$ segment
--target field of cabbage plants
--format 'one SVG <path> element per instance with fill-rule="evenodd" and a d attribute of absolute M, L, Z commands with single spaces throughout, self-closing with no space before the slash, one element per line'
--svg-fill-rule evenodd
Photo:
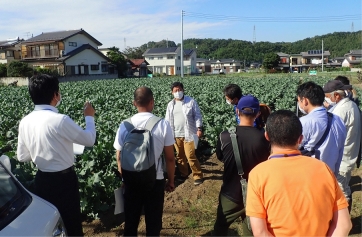
<path fill-rule="evenodd" d="M 119 79 L 60 83 L 62 102 L 59 108 L 60 112 L 68 115 L 80 125 L 84 127 L 84 120 L 82 112 L 82 106 L 86 100 L 91 100 L 96 110 L 96 118 L 97 140 L 95 146 L 91 148 L 86 148 L 84 154 L 76 157 L 76 168 L 80 183 L 81 192 L 82 212 L 91 217 L 96 217 L 99 212 L 104 211 L 114 204 L 113 191 L 120 183 L 113 173 L 116 169 L 115 152 L 113 145 L 116 131 L 121 121 L 135 114 L 136 110 L 132 103 L 134 90 L 138 87 L 144 85 L 150 87 L 153 91 L 155 99 L 154 113 L 159 116 L 164 117 L 167 104 L 172 98 L 170 86 L 173 81 L 183 81 L 186 94 L 196 99 L 202 111 L 205 131 L 200 150 L 206 155 L 210 155 L 213 151 L 217 137 L 222 130 L 235 125 L 232 107 L 226 103 L 222 91 L 223 87 L 230 83 L 235 83 L 241 86 L 244 94 L 252 94 L 258 98 L 260 102 L 268 104 L 272 110 L 287 109 L 296 111 L 296 97 L 295 92 L 299 83 L 312 80 L 322 85 L 330 78 L 316 77 L 302 78 L 290 74 L 283 76 L 274 75 L 257 78 L 244 79 L 238 76 L 232 77 L 227 76 L 187 77 L 183 79 L 176 77 L 145 79 Z M 12 158 L 12 166 L 13 172 L 22 183 L 31 190 L 33 177 L 36 172 L 36 167 L 31 163 L 20 163 L 16 161 L 17 131 L 21 118 L 33 110 L 33 106 L 26 87 L 14 87 L 0 86 L 0 153 L 5 153 Z"/>

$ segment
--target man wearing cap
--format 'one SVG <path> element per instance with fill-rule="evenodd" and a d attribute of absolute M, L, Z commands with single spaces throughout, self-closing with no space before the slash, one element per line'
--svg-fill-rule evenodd
<path fill-rule="evenodd" d="M 303 139 L 301 143 L 301 149 L 305 155 L 317 158 L 328 164 L 329 167 L 335 174 L 337 176 L 342 159 L 344 146 L 346 135 L 346 129 L 342 120 L 337 116 L 329 117 L 327 110 L 323 107 L 324 95 L 323 88 L 312 81 L 301 84 L 297 89 L 298 105 L 301 112 L 306 115 L 300 118 L 301 123 L 303 127 Z M 328 127 L 329 124 L 329 131 L 327 131 Z"/>
<path fill-rule="evenodd" d="M 222 131 L 217 142 L 216 151 L 217 158 L 224 163 L 223 183 L 220 190 L 216 221 L 214 225 L 214 236 L 227 236 L 229 226 L 240 216 L 243 218 L 243 236 L 253 234 L 248 230 L 245 217 L 245 210 L 243 202 L 243 196 L 240 181 L 241 178 L 238 171 L 231 139 L 229 131 Z M 247 95 L 240 98 L 236 107 L 236 112 L 239 118 L 240 123 L 236 128 L 236 133 L 241 162 L 244 173 L 242 177 L 247 180 L 249 172 L 258 164 L 268 159 L 270 148 L 269 142 L 265 138 L 262 132 L 253 126 L 254 121 L 260 112 L 259 100 L 251 95 Z"/>
<path fill-rule="evenodd" d="M 334 114 L 340 117 L 343 121 L 346 127 L 347 131 L 347 136 L 344 144 L 344 148 L 342 160 L 337 177 L 338 182 L 345 196 L 350 204 L 352 201 L 351 190 L 349 186 L 349 182 L 351 177 L 351 172 L 356 162 L 358 155 L 360 146 L 361 132 L 361 115 L 357 105 L 346 96 L 345 90 L 349 90 L 353 87 L 350 85 L 345 85 L 341 82 L 337 80 L 331 80 L 326 83 L 323 89 L 325 94 L 325 99 L 329 104 L 333 106 L 329 111 Z"/>

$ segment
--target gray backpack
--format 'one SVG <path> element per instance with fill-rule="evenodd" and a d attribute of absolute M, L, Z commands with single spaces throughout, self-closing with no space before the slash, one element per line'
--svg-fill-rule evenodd
<path fill-rule="evenodd" d="M 147 191 L 151 190 L 155 183 L 157 174 L 155 164 L 154 150 L 152 133 L 151 132 L 154 126 L 162 119 L 153 115 L 147 122 L 144 128 L 134 127 L 130 118 L 124 121 L 124 125 L 128 133 L 125 138 L 120 155 L 120 159 L 123 179 L 125 184 L 130 188 L 134 188 Z"/>

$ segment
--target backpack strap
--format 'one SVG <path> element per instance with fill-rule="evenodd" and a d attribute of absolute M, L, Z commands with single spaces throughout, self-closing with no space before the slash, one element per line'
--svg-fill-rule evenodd
<path fill-rule="evenodd" d="M 149 118 L 147 122 L 146 121 L 145 129 L 149 130 L 147 131 L 152 131 L 152 130 L 157 123 L 162 119 L 156 116 L 151 116 L 153 117 Z"/>
<path fill-rule="evenodd" d="M 314 148 L 316 148 L 322 145 L 326 138 L 330 130 L 332 122 L 333 116 L 333 114 L 329 112 L 327 112 L 328 122 L 326 129 L 323 135 L 316 145 L 315 146 Z"/>
<path fill-rule="evenodd" d="M 238 170 L 238 173 L 240 176 L 244 174 L 244 172 L 242 166 L 240 154 L 237 142 L 236 131 L 236 127 L 232 127 L 234 128 L 229 128 L 228 131 L 230 133 L 230 137 L 232 142 L 233 151 L 234 155 Z"/>

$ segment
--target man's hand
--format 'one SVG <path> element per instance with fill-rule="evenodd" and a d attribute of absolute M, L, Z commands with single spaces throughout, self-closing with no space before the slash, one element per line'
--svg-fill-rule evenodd
<path fill-rule="evenodd" d="M 95 113 L 95 111 L 93 107 L 89 101 L 87 101 L 86 103 L 85 101 L 84 108 L 84 116 L 90 116 L 94 117 Z"/>
<path fill-rule="evenodd" d="M 197 136 L 200 138 L 201 138 L 203 134 L 202 131 L 198 130 L 197 132 Z"/>
<path fill-rule="evenodd" d="M 173 182 L 172 183 L 169 181 L 167 181 L 166 185 L 165 190 L 169 192 L 173 192 L 175 190 L 175 186 Z"/>

